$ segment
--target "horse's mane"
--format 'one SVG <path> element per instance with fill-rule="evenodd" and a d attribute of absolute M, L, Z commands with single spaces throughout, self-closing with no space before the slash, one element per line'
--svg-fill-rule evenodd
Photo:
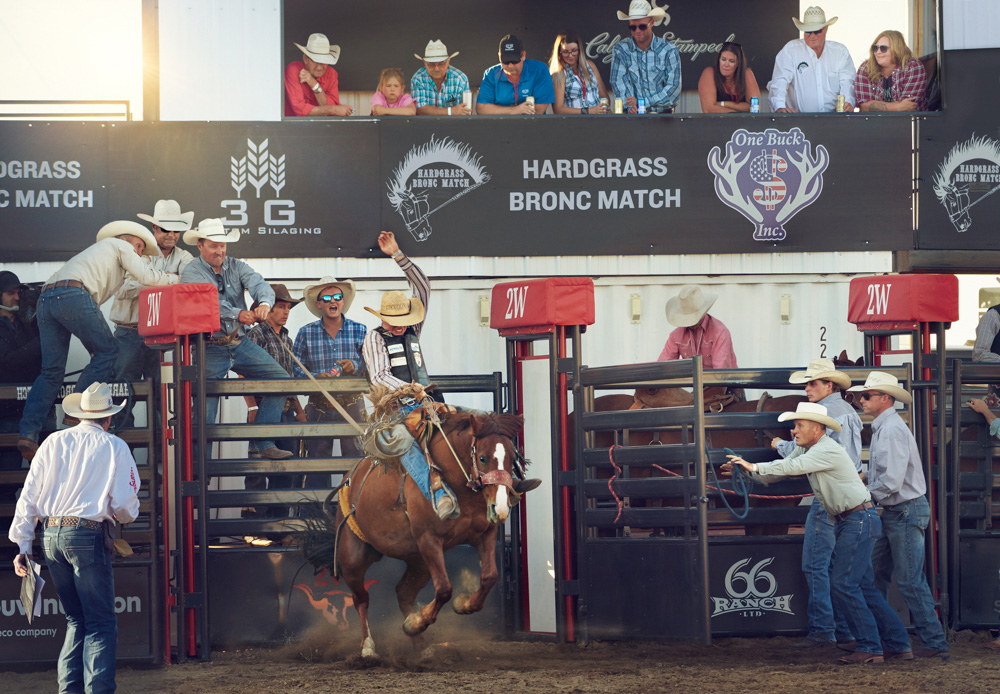
<path fill-rule="evenodd" d="M 442 427 L 446 433 L 460 433 L 471 428 L 477 437 L 496 435 L 512 438 L 516 437 L 523 425 L 523 417 L 507 413 L 501 414 L 490 412 L 459 411 L 451 413 L 442 413 L 441 418 Z"/>

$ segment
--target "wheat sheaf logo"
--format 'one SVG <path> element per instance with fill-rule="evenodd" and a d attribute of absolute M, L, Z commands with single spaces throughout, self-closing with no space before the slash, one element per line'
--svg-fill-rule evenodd
<path fill-rule="evenodd" d="M 409 232 L 418 241 L 425 241 L 432 234 L 432 228 L 428 220 L 429 216 L 487 182 L 491 178 L 481 164 L 481 158 L 472 151 L 470 146 L 447 138 L 437 139 L 433 135 L 427 143 L 413 147 L 395 169 L 387 183 L 389 201 L 403 219 Z"/>
<path fill-rule="evenodd" d="M 798 212 L 818 199 L 823 190 L 823 174 L 829 164 L 829 154 L 825 147 L 817 145 L 813 157 L 811 144 L 797 127 L 787 131 L 769 129 L 764 132 L 751 132 L 741 129 L 733 133 L 723 159 L 719 146 L 713 147 L 708 156 L 708 167 L 715 176 L 715 190 L 721 202 L 741 213 L 755 224 L 754 241 L 782 241 L 788 236 L 784 225 Z"/>
<path fill-rule="evenodd" d="M 256 198 L 261 198 L 261 189 L 268 183 L 274 191 L 275 197 L 280 197 L 280 193 L 285 184 L 285 154 L 277 157 L 269 153 L 268 148 L 269 140 L 265 139 L 258 145 L 248 138 L 246 154 L 238 159 L 231 155 L 231 185 L 236 190 L 237 198 L 241 198 L 242 192 L 249 182 L 256 192 Z"/>
<path fill-rule="evenodd" d="M 940 203 L 944 206 L 955 229 L 961 234 L 972 226 L 971 208 L 1000 190 L 1000 143 L 985 136 L 978 137 L 974 135 L 967 141 L 955 145 L 939 166 L 933 178 L 933 189 Z"/>

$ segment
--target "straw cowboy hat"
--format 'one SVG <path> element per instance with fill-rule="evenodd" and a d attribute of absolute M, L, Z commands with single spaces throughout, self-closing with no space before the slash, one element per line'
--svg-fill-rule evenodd
<path fill-rule="evenodd" d="M 702 291 L 698 285 L 684 285 L 677 296 L 670 299 L 666 305 L 666 317 L 671 324 L 678 327 L 689 327 L 697 324 L 708 311 L 717 299 L 718 295 Z"/>
<path fill-rule="evenodd" d="M 798 30 L 804 32 L 818 31 L 837 22 L 839 17 L 834 17 L 828 21 L 823 9 L 817 6 L 810 6 L 805 12 L 801 21 L 797 18 L 793 16 L 792 20 Z"/>
<path fill-rule="evenodd" d="M 331 45 L 326 35 L 319 33 L 313 33 L 309 37 L 305 46 L 293 42 L 295 46 L 311 59 L 315 62 L 330 65 L 335 65 L 339 58 L 341 50 L 340 45 Z"/>
<path fill-rule="evenodd" d="M 912 397 L 906 390 L 899 386 L 898 379 L 890 374 L 878 371 L 871 371 L 864 385 L 852 387 L 848 391 L 857 392 L 872 390 L 888 394 L 899 401 L 909 405 L 912 401 Z"/>
<path fill-rule="evenodd" d="M 270 286 L 275 295 L 275 303 L 278 301 L 284 301 L 291 304 L 291 308 L 293 308 L 305 299 L 294 299 L 289 293 L 287 287 L 283 284 L 270 284 Z M 251 307 L 251 311 L 255 309 L 261 304 L 256 300 Z"/>
<path fill-rule="evenodd" d="M 383 293 L 380 311 L 365 306 L 365 310 L 377 316 L 390 325 L 399 327 L 415 325 L 423 321 L 425 316 L 425 309 L 421 299 L 414 297 L 409 297 L 402 291 L 395 290 Z"/>
<path fill-rule="evenodd" d="M 652 8 L 649 2 L 642 0 L 632 0 L 627 14 L 620 11 L 617 12 L 618 19 L 624 21 L 648 18 L 659 19 L 663 19 L 666 15 L 664 8 Z"/>
<path fill-rule="evenodd" d="M 342 313 L 346 313 L 353 301 L 355 294 L 355 287 L 352 280 L 340 281 L 331 276 L 325 276 L 316 284 L 310 285 L 305 288 L 303 294 L 305 303 L 309 311 L 319 318 L 323 318 L 323 313 L 316 305 L 318 298 L 324 289 L 332 286 L 337 288 L 344 296 L 344 304 L 342 309 Z"/>
<path fill-rule="evenodd" d="M 190 229 L 193 221 L 194 212 L 182 213 L 179 203 L 174 200 L 165 200 L 161 199 L 155 203 L 153 214 L 149 215 L 141 213 L 137 214 L 138 218 L 151 223 L 165 230 L 172 231 L 186 231 Z"/>
<path fill-rule="evenodd" d="M 184 233 L 183 240 L 185 244 L 193 246 L 197 244 L 198 239 L 203 239 L 216 242 L 234 243 L 240 240 L 241 232 L 237 229 L 233 229 L 227 232 L 221 219 L 217 218 L 209 218 L 201 221 L 197 227 L 189 230 Z"/>
<path fill-rule="evenodd" d="M 106 383 L 93 383 L 83 392 L 71 393 L 64 398 L 62 405 L 65 415 L 79 419 L 101 419 L 119 412 L 124 408 L 126 402 L 124 399 L 120 405 L 115 405 L 112 400 L 111 387 Z"/>
<path fill-rule="evenodd" d="M 424 56 L 413 54 L 418 59 L 429 63 L 441 62 L 458 56 L 460 52 L 455 52 L 449 55 L 445 44 L 439 40 L 430 40 L 426 46 Z"/>
<path fill-rule="evenodd" d="M 836 371 L 836 367 L 831 359 L 815 359 L 810 361 L 806 370 L 793 372 L 789 378 L 789 382 L 795 384 L 804 384 L 814 380 L 825 380 L 833 382 L 842 389 L 848 389 L 851 385 L 851 378 L 845 373 Z"/>
<path fill-rule="evenodd" d="M 146 256 L 154 257 L 160 254 L 156 240 L 151 231 L 141 224 L 132 221 L 124 220 L 120 220 L 107 223 L 98 231 L 96 238 L 97 242 L 107 238 L 113 238 L 125 235 L 131 235 L 139 238 L 143 240 L 145 244 L 143 255 Z"/>
<path fill-rule="evenodd" d="M 836 432 L 840 432 L 842 429 L 841 425 L 834 419 L 827 415 L 827 407 L 814 403 L 806 402 L 802 402 L 798 404 L 795 412 L 784 412 L 778 416 L 778 421 L 781 422 L 792 420 L 808 420 L 820 423 Z"/>

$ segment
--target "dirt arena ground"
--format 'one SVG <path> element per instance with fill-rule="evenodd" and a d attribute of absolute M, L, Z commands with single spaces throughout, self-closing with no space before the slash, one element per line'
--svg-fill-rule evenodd
<path fill-rule="evenodd" d="M 791 649 L 787 637 L 720 639 L 712 646 L 653 643 L 592 643 L 588 646 L 496 641 L 480 638 L 434 645 L 435 653 L 431 659 L 419 661 L 403 638 L 378 646 L 382 657 L 377 664 L 361 661 L 340 634 L 335 644 L 320 634 L 284 648 L 223 651 L 213 653 L 212 660 L 158 668 L 120 667 L 118 674 L 118 693 L 243 694 L 298 692 L 364 693 L 457 692 L 558 692 L 568 694 L 624 692 L 691 692 L 702 694 L 753 692 L 772 694 L 856 694 L 869 691 L 884 694 L 995 693 L 1000 687 L 1000 652 L 986 649 L 989 633 L 965 631 L 952 635 L 951 661 L 894 661 L 882 665 L 838 666 L 835 653 Z M 3 691 L 20 694 L 55 691 L 55 670 L 4 674 Z"/>

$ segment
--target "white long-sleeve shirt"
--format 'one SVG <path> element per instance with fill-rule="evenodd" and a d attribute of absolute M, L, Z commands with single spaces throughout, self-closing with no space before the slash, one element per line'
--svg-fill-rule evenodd
<path fill-rule="evenodd" d="M 855 104 L 854 87 L 855 69 L 847 47 L 837 42 L 826 41 L 821 56 L 817 57 L 815 52 L 807 46 L 803 39 L 797 39 L 787 43 L 776 56 L 772 78 L 768 85 L 770 108 L 774 111 L 780 108 L 791 107 L 802 113 L 817 112 L 835 112 L 838 93 L 844 95 L 846 103 Z"/>
<path fill-rule="evenodd" d="M 76 280 L 82 282 L 98 307 L 115 294 L 126 280 L 126 273 L 145 286 L 156 286 L 174 284 L 179 281 L 179 277 L 153 268 L 146 257 L 140 257 L 131 244 L 120 238 L 116 237 L 104 239 L 85 249 L 69 260 L 47 280 L 46 284 L 64 280 Z"/>
<path fill-rule="evenodd" d="M 148 286 L 127 275 L 124 283 L 115 295 L 110 314 L 111 321 L 118 325 L 134 326 L 138 321 L 139 308 L 138 301 L 141 290 Z M 194 259 L 191 253 L 175 246 L 165 258 L 162 253 L 150 258 L 150 265 L 152 269 L 175 274 L 179 276 L 188 263 Z"/>
<path fill-rule="evenodd" d="M 133 521 L 139 513 L 138 491 L 140 484 L 135 463 L 127 444 L 121 439 L 104 431 L 94 420 L 82 420 L 74 427 L 56 432 L 43 441 L 32 461 L 8 534 L 9 539 L 20 547 L 20 553 L 30 553 L 36 523 L 48 517 L 72 516 L 95 521 L 111 520 L 113 515 L 121 524 Z"/>

